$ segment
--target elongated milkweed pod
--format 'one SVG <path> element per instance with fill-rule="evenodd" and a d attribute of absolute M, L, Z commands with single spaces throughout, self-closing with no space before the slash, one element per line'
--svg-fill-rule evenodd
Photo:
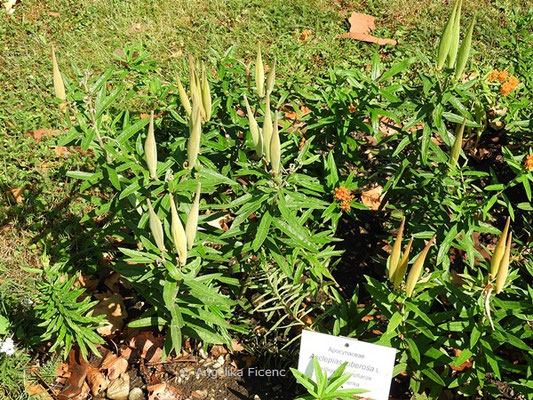
<path fill-rule="evenodd" d="M 164 234 L 161 220 L 159 218 L 152 208 L 151 202 L 149 199 L 147 200 L 149 211 L 149 223 L 151 231 L 157 246 L 161 252 L 167 252 L 164 244 Z"/>
<path fill-rule="evenodd" d="M 156 174 L 157 166 L 157 147 L 155 139 L 154 130 L 154 115 L 153 110 L 151 113 L 148 134 L 144 145 L 144 149 L 146 161 L 149 171 L 151 179 L 158 179 Z"/>
<path fill-rule="evenodd" d="M 455 142 L 454 142 L 450 156 L 450 162 L 451 168 L 455 168 L 456 165 L 459 159 L 460 152 L 462 147 L 462 143 L 464 131 L 466 123 L 466 118 L 464 118 L 462 125 L 461 125 L 455 138 Z"/>
<path fill-rule="evenodd" d="M 270 162 L 270 147 L 273 129 L 272 120 L 270 109 L 270 97 L 268 94 L 266 98 L 265 113 L 262 130 L 263 136 L 262 134 L 263 140 L 263 149 L 267 162 Z"/>
<path fill-rule="evenodd" d="M 206 121 L 210 119 L 212 108 L 212 103 L 209 84 L 206 73 L 205 66 L 206 65 L 202 65 L 201 88 L 202 102 L 205 112 L 205 119 Z"/>
<path fill-rule="evenodd" d="M 182 85 L 182 83 L 178 75 L 177 77 L 177 83 L 180 100 L 189 118 L 190 116 L 191 118 L 191 113 L 192 111 L 190 102 L 188 97 Z"/>
<path fill-rule="evenodd" d="M 402 241 L 405 222 L 405 216 L 402 220 L 400 227 L 397 233 L 395 242 L 393 246 L 389 260 L 389 269 L 388 273 L 389 279 L 392 282 L 394 278 L 395 272 L 398 266 L 400 260 L 401 250 L 401 245 Z"/>
<path fill-rule="evenodd" d="M 246 95 L 244 95 L 244 100 L 246 108 L 253 145 L 258 157 L 262 157 L 262 144 L 258 124 L 254 116 L 248 101 Z"/>
<path fill-rule="evenodd" d="M 274 176 L 277 176 L 279 174 L 281 157 L 281 146 L 279 134 L 278 123 L 278 113 L 276 110 L 273 127 L 273 132 L 271 140 L 270 151 L 272 170 Z"/>
<path fill-rule="evenodd" d="M 64 101 L 60 105 L 60 111 L 65 113 L 66 109 L 66 94 L 63 80 L 58 65 L 53 45 L 51 51 L 52 56 L 53 70 L 53 83 L 54 87 L 55 97 Z"/>
<path fill-rule="evenodd" d="M 456 67 L 455 72 L 455 78 L 460 79 L 467 63 L 469 56 L 471 48 L 472 39 L 473 31 L 475 23 L 476 15 L 474 15 L 470 25 L 467 33 L 459 49 Z"/>
<path fill-rule="evenodd" d="M 496 294 L 500 293 L 504 286 L 508 275 L 509 266 L 510 262 L 510 253 L 512 241 L 512 232 L 509 232 L 509 234 L 504 254 L 499 267 L 495 287 L 495 292 Z"/>
<path fill-rule="evenodd" d="M 455 15 L 458 5 L 458 0 L 456 0 L 452 13 L 443 31 L 439 44 L 437 59 L 437 70 L 440 70 L 444 64 L 450 50 L 452 38 Z"/>
<path fill-rule="evenodd" d="M 177 252 L 180 265 L 185 265 L 187 258 L 187 239 L 185 231 L 177 211 L 177 208 L 172 194 L 169 194 L 170 198 L 171 212 L 171 233 L 175 248 Z"/>
<path fill-rule="evenodd" d="M 497 243 L 491 259 L 490 268 L 490 276 L 492 279 L 496 277 L 498 272 L 499 267 L 505 251 L 506 245 L 506 239 L 508 234 L 510 223 L 510 217 L 508 217 L 503 231 Z"/>
<path fill-rule="evenodd" d="M 264 91 L 264 66 L 261 51 L 261 47 L 259 43 L 258 47 L 256 60 L 255 71 L 255 76 L 257 92 L 259 97 L 263 98 L 265 94 Z"/>
<path fill-rule="evenodd" d="M 197 103 L 193 103 L 193 109 L 191 119 L 189 123 L 189 127 L 190 135 L 187 145 L 188 168 L 193 169 L 196 163 L 200 148 L 201 136 L 201 113 L 199 105 Z"/>
<path fill-rule="evenodd" d="M 188 56 L 189 76 L 189 86 L 190 94 L 191 98 L 193 98 L 193 94 L 196 90 L 196 77 L 194 61 L 194 57 L 191 55 Z"/>
<path fill-rule="evenodd" d="M 267 78 L 266 91 L 267 89 L 267 95 L 271 94 L 273 90 L 275 82 L 276 61 L 275 59 L 269 71 Z"/>
<path fill-rule="evenodd" d="M 459 0 L 459 4 L 454 16 L 454 22 L 452 30 L 452 35 L 451 39 L 450 48 L 447 59 L 449 68 L 453 68 L 455 63 L 459 46 L 460 34 L 460 22 L 461 16 L 462 0 Z"/>
<path fill-rule="evenodd" d="M 406 283 L 406 293 L 408 297 L 412 297 L 411 296 L 418 280 L 424 264 L 425 260 L 430 248 L 435 240 L 435 236 L 428 242 L 428 243 L 420 254 L 414 262 L 410 270 Z"/>
<path fill-rule="evenodd" d="M 394 284 L 394 290 L 398 289 L 405 275 L 408 266 L 409 260 L 410 251 L 412 246 L 413 240 L 412 236 L 410 240 L 404 251 L 404 253 L 394 274 L 393 282 Z"/>
<path fill-rule="evenodd" d="M 186 231 L 187 246 L 188 250 L 191 250 L 193 246 L 197 230 L 199 214 L 199 206 L 201 190 L 201 184 L 202 183 L 198 182 L 196 195 L 194 200 L 186 222 L 185 233 Z"/>

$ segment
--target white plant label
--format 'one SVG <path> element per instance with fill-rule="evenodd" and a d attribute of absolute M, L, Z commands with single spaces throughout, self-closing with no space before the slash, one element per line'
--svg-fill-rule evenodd
<path fill-rule="evenodd" d="M 341 388 L 345 389 L 352 388 L 369 390 L 362 397 L 377 400 L 388 400 L 395 359 L 396 349 L 389 347 L 378 345 L 340 336 L 335 336 L 304 330 L 302 334 L 298 366 L 298 370 L 315 380 L 312 356 L 316 357 L 322 369 L 327 371 L 328 378 L 344 361 L 348 363 L 344 374 L 352 373 L 351 377 Z"/>

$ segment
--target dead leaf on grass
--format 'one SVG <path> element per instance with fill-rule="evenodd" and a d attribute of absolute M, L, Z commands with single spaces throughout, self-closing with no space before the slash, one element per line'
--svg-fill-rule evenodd
<path fill-rule="evenodd" d="M 30 384 L 28 381 L 25 388 L 27 394 L 33 398 L 31 399 L 38 400 L 53 400 L 52 398 L 46 389 L 40 384 Z"/>
<path fill-rule="evenodd" d="M 369 32 L 375 29 L 375 17 L 361 13 L 353 12 L 349 19 L 350 27 L 350 31 L 347 33 L 339 35 L 337 38 L 351 38 L 356 40 L 374 43 L 381 45 L 389 44 L 394 46 L 397 44 L 396 40 L 388 39 L 378 38 L 369 34 Z"/>
<path fill-rule="evenodd" d="M 61 156 L 67 153 L 68 153 L 68 148 L 64 146 L 52 146 L 52 149 L 53 147 L 55 153 L 57 156 Z"/>
<path fill-rule="evenodd" d="M 375 211 L 379 209 L 382 199 L 383 187 L 378 185 L 374 188 L 367 191 L 361 192 L 361 199 L 363 204 L 371 209 L 371 210 Z"/>
<path fill-rule="evenodd" d="M 148 400 L 181 400 L 186 398 L 186 395 L 174 386 L 170 384 L 165 383 L 161 383 L 147 387 L 149 394 Z"/>
<path fill-rule="evenodd" d="M 123 357 L 116 356 L 114 353 L 109 352 L 104 359 L 100 368 L 102 370 L 107 370 L 107 375 L 109 380 L 112 381 L 118 378 L 122 374 L 127 371 L 129 365 L 127 360 Z"/>
<path fill-rule="evenodd" d="M 20 187 L 22 188 L 14 188 L 7 191 L 6 190 L 6 195 L 16 202 L 17 204 L 21 204 L 23 201 L 23 193 L 24 187 Z"/>
<path fill-rule="evenodd" d="M 95 306 L 93 314 L 94 316 L 101 315 L 105 315 L 107 320 L 104 326 L 97 329 L 97 332 L 104 336 L 110 336 L 116 331 L 121 329 L 124 324 L 124 320 L 128 315 L 121 296 L 116 294 L 102 298 L 99 304 Z M 97 298 L 101 296 L 95 295 Z"/>
<path fill-rule="evenodd" d="M 62 132 L 61 131 L 61 130 L 56 129 L 40 128 L 42 129 L 37 129 L 33 131 L 31 131 L 25 134 L 26 137 L 32 137 L 34 140 L 39 141 L 47 137 L 52 137 L 57 135 Z"/>

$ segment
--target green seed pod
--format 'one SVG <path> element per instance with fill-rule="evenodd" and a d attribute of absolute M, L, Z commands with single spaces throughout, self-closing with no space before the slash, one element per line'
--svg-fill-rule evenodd
<path fill-rule="evenodd" d="M 491 259 L 490 268 L 490 278 L 493 279 L 497 276 L 499 267 L 505 251 L 506 245 L 506 239 L 508 234 L 510 223 L 510 217 L 508 217 L 503 231 L 497 243 Z"/>
<path fill-rule="evenodd" d="M 179 260 L 180 265 L 185 265 L 187 258 L 187 239 L 185 231 L 177 211 L 177 208 L 172 194 L 169 194 L 170 198 L 171 212 L 172 221 L 171 222 L 171 232 L 175 248 L 178 254 Z"/>
<path fill-rule="evenodd" d="M 404 251 L 404 253 L 396 270 L 394 276 L 394 289 L 397 290 L 402 282 L 406 272 L 408 266 L 409 260 L 409 256 L 413 241 L 413 236 L 410 240 Z"/>
<path fill-rule="evenodd" d="M 191 117 L 191 113 L 192 111 L 190 102 L 188 97 L 182 85 L 182 83 L 178 75 L 177 78 L 177 83 L 180 100 L 189 118 Z"/>
<path fill-rule="evenodd" d="M 187 243 L 188 250 L 191 250 L 193 246 L 197 230 L 199 214 L 199 206 L 201 190 L 201 184 L 202 183 L 198 182 L 196 195 L 194 200 L 186 222 L 186 226 L 185 228 Z"/>
<path fill-rule="evenodd" d="M 194 58 L 191 54 L 188 58 L 189 72 L 189 77 L 190 95 L 192 99 L 196 90 L 196 75 L 194 62 Z"/>
<path fill-rule="evenodd" d="M 205 67 L 206 66 L 202 65 L 201 89 L 202 97 L 202 102 L 205 112 L 205 117 L 206 121 L 210 119 L 211 114 L 212 110 L 212 103 L 209 84 L 207 78 Z"/>
<path fill-rule="evenodd" d="M 405 222 L 405 217 L 401 220 L 401 224 L 397 234 L 395 242 L 393 246 L 389 260 L 389 269 L 388 273 L 389 279 L 392 283 L 399 261 L 400 261 L 401 247 Z"/>
<path fill-rule="evenodd" d="M 279 174 L 281 157 L 281 146 L 279 134 L 278 121 L 278 113 L 276 110 L 275 115 L 273 128 L 273 132 L 271 140 L 270 152 L 272 168 L 273 175 L 276 176 Z"/>
<path fill-rule="evenodd" d="M 144 148 L 146 162 L 152 179 L 158 179 L 156 174 L 157 164 L 157 149 L 154 132 L 154 115 L 153 110 L 151 113 L 149 126 L 148 133 L 145 143 Z"/>
<path fill-rule="evenodd" d="M 267 95 L 269 95 L 272 93 L 275 82 L 275 75 L 276 65 L 276 61 L 274 61 L 269 71 L 267 78 L 267 86 L 266 84 L 267 90 Z"/>
<path fill-rule="evenodd" d="M 458 0 L 456 0 L 452 13 L 442 33 L 439 45 L 437 59 L 437 70 L 440 70 L 444 64 L 450 50 L 453 32 L 451 31 L 453 30 L 455 14 L 458 6 Z"/>
<path fill-rule="evenodd" d="M 161 221 L 157 215 L 154 211 L 151 204 L 150 199 L 147 200 L 149 211 L 149 222 L 151 231 L 157 246 L 161 252 L 167 252 L 164 244 L 164 236 L 163 229 Z"/>
<path fill-rule="evenodd" d="M 263 98 L 265 94 L 264 91 L 264 66 L 261 51 L 261 47 L 259 43 L 258 47 L 256 60 L 255 71 L 255 76 L 257 92 L 259 97 Z"/>
<path fill-rule="evenodd" d="M 66 109 L 66 94 L 63 80 L 60 72 L 55 54 L 55 50 L 53 45 L 51 51 L 52 56 L 53 70 L 53 82 L 55 94 L 55 97 L 64 101 L 60 105 L 60 111 L 65 113 Z"/>
<path fill-rule="evenodd" d="M 455 139 L 450 156 L 450 165 L 452 169 L 456 166 L 459 159 L 461 148 L 462 150 L 462 143 L 465 126 L 466 122 L 466 118 L 464 118 L 463 122 L 459 129 L 457 134 L 456 135 Z"/>
<path fill-rule="evenodd" d="M 467 34 L 463 40 L 459 49 L 456 67 L 455 74 L 456 79 L 460 79 L 467 63 L 469 56 L 471 48 L 472 38 L 476 15 L 474 15 L 468 30 Z"/>
<path fill-rule="evenodd" d="M 248 101 L 246 95 L 244 95 L 244 100 L 247 112 L 249 123 L 250 131 L 254 148 L 259 158 L 262 156 L 262 144 L 260 136 L 259 128 Z"/>
<path fill-rule="evenodd" d="M 270 162 L 270 147 L 273 129 L 272 120 L 270 109 L 270 97 L 268 94 L 266 98 L 265 113 L 262 130 L 263 136 L 263 151 L 265 155 L 267 162 Z"/>
<path fill-rule="evenodd" d="M 510 262 L 510 253 L 512 241 L 512 232 L 509 232 L 509 234 L 505 251 L 499 267 L 495 286 L 496 286 L 495 292 L 496 294 L 500 293 L 504 286 L 508 275 L 509 266 Z"/>
<path fill-rule="evenodd" d="M 201 113 L 199 104 L 197 102 L 193 102 L 193 107 L 192 114 L 191 118 L 189 122 L 189 128 L 190 136 L 189 140 L 187 144 L 188 168 L 193 169 L 196 163 L 200 148 L 201 136 Z"/>
<path fill-rule="evenodd" d="M 453 28 L 452 29 L 452 34 L 449 53 L 447 58 L 448 62 L 448 68 L 453 68 L 457 55 L 459 45 L 460 35 L 460 22 L 461 16 L 462 0 L 459 0 L 459 5 L 456 12 L 455 12 Z"/>
<path fill-rule="evenodd" d="M 435 240 L 435 235 L 428 243 L 424 249 L 417 258 L 414 262 L 410 270 L 406 283 L 406 293 L 408 297 L 411 297 L 423 267 L 425 260 L 430 248 Z"/>

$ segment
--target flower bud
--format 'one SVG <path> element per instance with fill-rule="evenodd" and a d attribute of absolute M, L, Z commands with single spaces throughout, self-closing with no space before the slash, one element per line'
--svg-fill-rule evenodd
<path fill-rule="evenodd" d="M 186 222 L 186 227 L 185 227 L 187 246 L 188 250 L 191 250 L 193 246 L 197 231 L 198 222 L 199 214 L 199 206 L 201 190 L 201 184 L 202 183 L 198 182 L 196 195 L 194 200 Z"/>
<path fill-rule="evenodd" d="M 157 149 L 154 132 L 154 115 L 153 110 L 151 113 L 149 126 L 148 133 L 145 143 L 144 148 L 146 162 L 152 179 L 157 179 L 157 173 L 156 175 L 157 165 Z"/>
<path fill-rule="evenodd" d="M 151 202 L 149 199 L 147 200 L 149 211 L 149 222 L 151 231 L 157 246 L 161 252 L 167 252 L 164 244 L 164 236 L 163 229 L 161 221 L 157 215 L 152 208 Z"/>

